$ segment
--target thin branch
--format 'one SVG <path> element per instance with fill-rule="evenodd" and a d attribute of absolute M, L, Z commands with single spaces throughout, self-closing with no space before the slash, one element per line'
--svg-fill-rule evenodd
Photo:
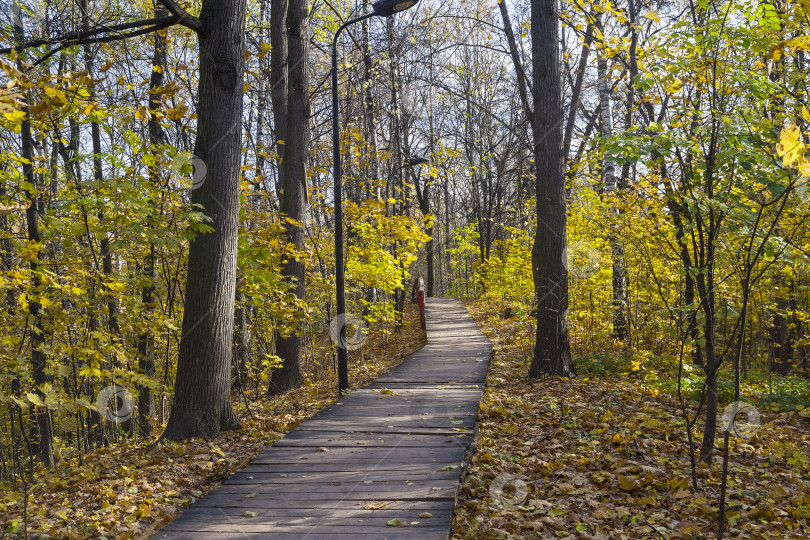
<path fill-rule="evenodd" d="M 116 41 L 138 36 L 160 30 L 176 24 L 177 20 L 174 21 L 156 25 L 126 33 L 87 39 L 77 42 L 73 42 L 65 43 L 56 48 L 51 50 L 45 55 L 31 65 L 36 66 L 40 64 L 57 52 L 77 44 L 83 44 L 102 43 Z"/>
<path fill-rule="evenodd" d="M 178 23 L 180 19 L 176 16 L 168 16 L 148 19 L 110 26 L 105 26 L 88 30 L 83 30 L 71 32 L 55 38 L 42 38 L 29 41 L 13 47 L 9 47 L 0 49 L 0 54 L 8 54 L 13 50 L 20 51 L 45 45 L 55 45 L 59 44 L 62 48 L 69 46 L 80 44 L 98 42 L 87 40 L 99 34 L 111 32 L 119 32 L 136 28 L 156 26 L 166 27 Z M 129 33 L 116 38 L 121 39 L 129 37 Z"/>

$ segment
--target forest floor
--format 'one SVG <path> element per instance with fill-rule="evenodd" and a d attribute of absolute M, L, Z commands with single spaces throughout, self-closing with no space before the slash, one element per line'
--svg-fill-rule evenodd
<path fill-rule="evenodd" d="M 275 442 L 301 422 L 336 400 L 337 378 L 331 370 L 325 377 L 308 374 L 302 386 L 279 397 L 259 399 L 250 403 L 250 413 L 242 406 L 238 411 L 242 427 L 239 431 L 222 433 L 216 440 L 195 439 L 182 443 L 169 442 L 155 445 L 159 432 L 149 439 L 122 443 L 87 454 L 81 458 L 64 459 L 53 468 L 38 470 L 24 497 L 21 483 L 0 485 L 0 538 L 24 538 L 26 525 L 29 538 L 147 538 L 177 516 L 192 502 L 201 497 L 233 473 L 245 466 L 267 446 Z M 419 327 L 419 310 L 416 304 L 407 303 L 403 330 L 391 336 L 388 345 L 383 344 L 378 329 L 372 327 L 366 342 L 363 361 L 358 360 L 359 350 L 350 353 L 350 381 L 353 389 L 365 386 L 425 345 L 427 336 Z"/>
<path fill-rule="evenodd" d="M 692 490 L 688 443 L 677 397 L 677 366 L 673 361 L 640 354 L 626 361 L 627 351 L 617 345 L 615 350 L 575 351 L 577 379 L 528 380 L 527 375 L 533 323 L 480 302 L 467 302 L 468 309 L 495 346 L 480 411 L 481 420 L 476 453 L 462 487 L 454 518 L 454 539 L 502 538 L 669 539 L 716 538 L 723 451 L 716 451 L 713 465 L 697 469 L 698 490 Z M 806 381 L 772 380 L 770 391 L 764 391 L 762 382 L 754 377 L 743 388 L 742 400 L 752 403 L 761 415 L 759 424 L 749 415 L 749 424 L 737 436 L 732 432 L 729 459 L 726 538 L 810 538 L 810 408 L 806 408 L 810 395 Z M 719 421 L 716 448 L 723 447 L 723 421 Z M 702 424 L 692 429 L 695 443 L 700 445 Z M 721 407 L 727 405 L 727 389 L 727 385 L 720 388 Z M 689 401 L 689 409 L 695 412 L 697 401 Z M 720 375 L 729 381 L 729 372 Z"/>

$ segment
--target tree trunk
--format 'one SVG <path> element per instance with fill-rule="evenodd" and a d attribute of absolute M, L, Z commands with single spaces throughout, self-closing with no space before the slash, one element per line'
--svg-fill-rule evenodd
<path fill-rule="evenodd" d="M 122 339 L 118 318 L 120 310 L 118 300 L 113 292 L 100 279 L 99 287 L 102 291 L 102 299 L 106 301 L 107 307 L 107 329 L 114 345 L 120 347 Z M 93 166 L 94 180 L 99 187 L 103 185 L 104 180 L 100 128 L 98 120 L 91 120 L 91 140 L 93 152 Z M 100 241 L 100 252 L 102 263 L 102 274 L 107 279 L 111 278 L 113 271 L 113 265 L 109 234 L 106 230 Z M 89 76 L 93 78 L 93 59 L 91 47 L 86 43 L 83 47 L 83 54 L 86 70 Z M 83 31 L 90 30 L 88 0 L 81 0 Z M 132 433 L 132 418 L 127 418 L 116 424 L 116 428 L 126 433 Z M 96 101 L 95 86 L 89 86 L 89 99 L 92 103 Z M 97 217 L 100 224 L 104 224 L 104 211 L 99 211 Z M 120 368 L 120 362 L 113 352 L 113 366 Z"/>
<path fill-rule="evenodd" d="M 230 388 L 240 194 L 241 121 L 242 115 L 246 0 L 204 0 L 199 17 L 201 28 L 198 33 L 200 66 L 197 136 L 194 153 L 206 166 L 206 178 L 196 178 L 190 201 L 202 206 L 214 230 L 208 233 L 200 233 L 190 242 L 186 295 L 173 404 L 168 424 L 163 436 L 171 441 L 194 437 L 213 438 L 223 431 L 240 427 L 230 400 Z"/>
<path fill-rule="evenodd" d="M 23 161 L 23 176 L 30 187 L 26 189 L 26 197 L 29 202 L 26 212 L 27 232 L 28 242 L 37 247 L 41 241 L 38 218 L 40 199 L 37 190 L 36 178 L 34 174 L 33 140 L 28 99 L 22 109 L 25 115 L 21 125 L 21 145 Z M 45 343 L 46 333 L 42 316 L 42 308 L 37 299 L 28 296 L 28 307 L 31 338 L 31 350 L 32 376 L 36 394 L 44 401 L 44 395 L 40 387 L 47 382 L 46 368 L 48 357 L 42 349 Z M 52 420 L 48 408 L 43 408 L 35 414 L 37 429 L 33 451 L 37 453 L 41 462 L 46 466 L 54 466 L 53 447 L 53 431 Z M 41 272 L 40 253 L 38 249 L 30 261 L 32 281 L 30 291 L 38 291 L 41 285 Z M 16 13 L 14 23 L 15 37 L 18 42 L 24 42 L 24 33 L 20 6 L 15 3 Z M 22 69 L 22 59 L 18 59 L 18 69 Z"/>
<path fill-rule="evenodd" d="M 545 374 L 571 377 L 575 375 L 569 343 L 568 296 L 567 274 L 563 262 L 566 252 L 566 201 L 564 168 L 566 159 L 562 150 L 562 103 L 561 94 L 559 36 L 556 0 L 531 0 L 531 20 L 535 127 L 533 139 L 537 172 L 536 182 L 537 198 L 537 226 L 532 253 L 534 284 L 538 302 L 535 351 L 529 374 L 531 378 Z"/>
<path fill-rule="evenodd" d="M 700 454 L 700 462 L 711 463 L 713 453 L 717 422 L 718 403 L 717 386 L 717 377 L 722 357 L 718 357 L 717 352 L 716 323 L 716 300 L 714 267 L 717 233 L 720 225 L 710 208 L 705 247 L 705 257 L 696 281 L 697 290 L 704 310 L 704 330 L 706 361 L 705 366 L 707 394 L 706 417 Z M 713 178 L 710 158 L 707 170 L 707 191 L 710 197 L 713 195 L 712 187 Z"/>
<path fill-rule="evenodd" d="M 775 298 L 776 308 L 772 316 L 771 328 L 772 358 L 771 370 L 783 375 L 787 375 L 793 365 L 793 343 L 791 337 L 791 332 L 789 322 L 790 301 L 784 296 L 786 287 L 783 276 L 780 276 L 775 280 L 779 286 L 777 288 L 777 297 Z"/>
<path fill-rule="evenodd" d="M 157 165 L 158 151 L 157 146 L 163 143 L 163 131 L 155 113 L 161 106 L 161 95 L 153 92 L 162 85 L 166 68 L 166 38 L 164 33 L 156 31 L 153 61 L 149 87 L 149 105 L 150 115 L 148 123 L 149 142 L 153 149 L 152 151 L 156 163 L 149 168 L 151 188 L 155 188 L 160 185 L 160 171 Z M 148 282 L 142 287 L 141 296 L 147 322 L 151 319 L 155 311 L 155 283 L 157 279 L 156 250 L 154 243 L 150 242 L 147 254 L 143 262 L 142 274 Z M 151 324 L 147 323 L 138 337 L 138 366 L 140 373 L 150 377 L 155 376 L 154 334 L 151 328 Z M 140 435 L 147 438 L 151 433 L 155 412 L 155 399 L 150 387 L 146 385 L 139 385 L 138 416 L 138 426 Z M 168 12 L 163 7 L 155 7 L 155 17 L 167 16 Z M 146 227 L 151 228 L 153 225 L 151 216 Z"/>
<path fill-rule="evenodd" d="M 371 157 L 369 162 L 367 182 L 371 183 L 367 187 L 368 191 L 373 193 L 375 199 L 379 200 L 381 196 L 380 174 L 377 141 L 377 133 L 376 118 L 374 108 L 372 83 L 373 75 L 373 66 L 370 41 L 369 20 L 367 19 L 362 22 L 362 39 L 364 68 L 363 75 L 364 97 L 364 109 L 368 147 Z M 369 6 L 369 0 L 363 0 L 363 13 L 368 12 Z"/>
<path fill-rule="evenodd" d="M 627 331 L 626 306 L 626 272 L 624 266 L 624 248 L 619 238 L 615 223 L 610 235 L 610 242 L 612 257 L 612 296 L 613 318 L 613 337 L 624 341 Z M 600 103 L 601 129 L 600 135 L 604 144 L 613 132 L 613 123 L 611 85 L 609 78 L 607 53 L 604 41 L 604 26 L 602 22 L 603 13 L 600 8 L 596 13 L 596 26 L 600 32 L 602 39 L 599 44 L 597 63 L 598 79 L 598 90 Z M 610 196 L 617 193 L 616 164 L 612 157 L 606 154 L 602 163 L 602 181 L 605 194 Z M 613 219 L 619 218 L 619 209 L 614 206 L 609 209 Z"/>
<path fill-rule="evenodd" d="M 399 69 L 399 49 L 394 26 L 394 18 L 390 16 L 387 20 L 387 33 L 389 49 L 392 105 L 391 116 L 391 143 L 394 160 L 393 178 L 389 179 L 395 183 L 392 187 L 393 197 L 400 203 L 394 203 L 393 215 L 404 215 L 405 195 L 403 172 L 404 163 L 401 140 L 402 127 L 400 91 L 401 79 Z M 395 290 L 395 301 L 396 321 L 395 330 L 399 331 L 403 326 L 402 315 L 404 308 L 406 292 L 404 284 L 406 280 L 404 265 L 400 261 L 400 282 Z M 396 255 L 396 241 L 394 251 Z"/>
<path fill-rule="evenodd" d="M 285 152 L 281 167 L 281 178 L 282 188 L 281 203 L 282 213 L 295 222 L 286 222 L 284 226 L 288 241 L 298 250 L 303 249 L 305 240 L 303 223 L 306 218 L 307 188 L 307 165 L 309 138 L 309 108 L 308 45 L 309 36 L 308 25 L 308 4 L 306 0 L 290 0 L 287 13 L 288 80 Z M 277 395 L 296 387 L 303 382 L 300 361 L 303 337 L 300 330 L 296 330 L 287 337 L 277 333 L 276 344 L 277 355 L 282 359 L 282 367 L 272 373 L 267 395 Z M 305 295 L 305 269 L 303 263 L 294 256 L 288 256 L 282 267 L 282 277 L 293 286 L 292 291 L 297 299 L 303 299 Z"/>

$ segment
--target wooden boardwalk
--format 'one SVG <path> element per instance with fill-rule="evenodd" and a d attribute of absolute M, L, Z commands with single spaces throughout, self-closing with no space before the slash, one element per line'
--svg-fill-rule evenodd
<path fill-rule="evenodd" d="M 433 298 L 426 305 L 428 345 L 367 387 L 356 390 L 304 422 L 259 455 L 252 463 L 189 507 L 183 514 L 152 538 L 186 539 L 328 539 L 448 539 L 460 476 L 467 461 L 492 346 L 457 299 Z M 388 525 L 398 519 L 402 526 Z"/>

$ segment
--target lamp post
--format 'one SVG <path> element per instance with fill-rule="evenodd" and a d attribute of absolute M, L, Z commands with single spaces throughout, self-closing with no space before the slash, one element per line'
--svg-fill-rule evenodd
<path fill-rule="evenodd" d="M 403 324 L 402 315 L 404 310 L 405 296 L 405 286 L 401 284 L 395 291 L 395 309 L 397 314 L 396 319 L 396 331 L 400 330 Z M 393 170 L 391 174 L 400 170 L 407 169 L 430 162 L 427 158 L 420 156 L 408 158 L 407 163 Z M 403 199 L 399 205 L 399 213 L 395 204 L 392 212 L 396 215 L 405 215 L 405 210 L 412 206 L 404 204 L 407 202 Z M 405 270 L 404 263 L 400 259 L 401 283 L 405 283 Z M 400 185 L 398 186 L 401 192 L 400 194 L 404 197 L 404 187 L 402 184 L 402 178 L 400 175 Z M 393 249 L 396 254 L 398 241 L 394 240 Z"/>
<path fill-rule="evenodd" d="M 339 134 L 338 107 L 337 41 L 342 31 L 350 25 L 375 16 L 390 16 L 413 7 L 419 0 L 380 0 L 372 4 L 372 12 L 348 21 L 341 25 L 335 34 L 333 41 L 331 55 L 332 107 L 333 127 L 332 131 L 334 182 L 336 294 L 336 316 L 338 329 L 337 350 L 337 364 L 339 396 L 344 395 L 349 389 L 348 377 L 345 302 L 345 276 L 343 242 L 342 181 Z"/>

